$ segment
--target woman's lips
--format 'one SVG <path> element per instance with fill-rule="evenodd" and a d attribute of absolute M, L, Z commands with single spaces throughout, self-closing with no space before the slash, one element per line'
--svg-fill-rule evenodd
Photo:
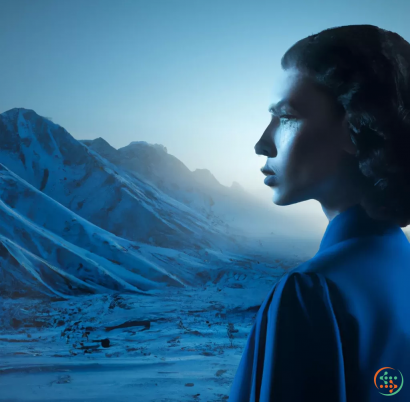
<path fill-rule="evenodd" d="M 264 183 L 269 186 L 271 186 L 275 184 L 276 182 L 277 184 L 277 179 L 276 175 L 269 175 L 264 179 Z"/>
<path fill-rule="evenodd" d="M 261 172 L 266 176 L 268 176 L 264 179 L 264 183 L 269 186 L 270 186 L 274 185 L 277 181 L 276 175 L 275 172 L 269 167 L 265 166 L 261 168 Z"/>

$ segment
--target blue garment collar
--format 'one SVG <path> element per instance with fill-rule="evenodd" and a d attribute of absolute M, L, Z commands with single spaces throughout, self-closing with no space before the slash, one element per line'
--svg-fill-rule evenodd
<path fill-rule="evenodd" d="M 330 221 L 323 236 L 318 253 L 338 243 L 349 239 L 375 235 L 384 235 L 394 233 L 404 235 L 399 225 L 391 223 L 386 221 L 376 220 L 369 217 L 364 209 L 360 204 L 356 204 L 341 212 Z"/>

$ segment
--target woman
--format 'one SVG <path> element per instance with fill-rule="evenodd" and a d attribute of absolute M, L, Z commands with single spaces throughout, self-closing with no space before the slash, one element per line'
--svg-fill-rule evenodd
<path fill-rule="evenodd" d="M 272 119 L 255 147 L 256 153 L 268 157 L 262 172 L 266 175 L 265 183 L 273 189 L 273 202 L 278 205 L 287 205 L 311 199 L 319 201 L 329 222 L 317 254 L 311 259 L 286 273 L 275 285 L 261 307 L 251 331 L 230 391 L 229 402 L 382 401 L 384 395 L 394 396 L 393 401 L 410 401 L 410 385 L 404 385 L 404 377 L 410 384 L 410 245 L 401 228 L 410 224 L 410 44 L 395 33 L 370 25 L 352 25 L 328 29 L 299 41 L 286 52 L 281 61 L 283 75 L 278 93 L 280 101 L 271 106 Z"/>

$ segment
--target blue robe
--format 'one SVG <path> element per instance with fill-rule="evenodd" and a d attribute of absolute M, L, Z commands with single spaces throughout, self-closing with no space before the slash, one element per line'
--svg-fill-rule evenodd
<path fill-rule="evenodd" d="M 329 222 L 318 251 L 314 257 L 288 272 L 276 283 L 260 307 L 253 326 L 248 336 L 246 345 L 230 391 L 229 402 L 349 402 L 386 401 L 384 393 L 389 393 L 393 381 L 395 394 L 388 398 L 389 402 L 410 402 L 410 244 L 399 225 L 371 219 L 360 205 L 354 205 L 338 215 Z M 380 379 L 388 371 L 378 370 L 389 367 L 388 375 L 398 375 L 398 379 L 385 382 Z"/>

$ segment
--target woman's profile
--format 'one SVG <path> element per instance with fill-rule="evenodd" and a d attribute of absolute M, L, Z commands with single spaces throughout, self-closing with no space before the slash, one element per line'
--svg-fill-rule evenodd
<path fill-rule="evenodd" d="M 328 29 L 299 41 L 286 52 L 281 61 L 282 73 L 277 101 L 270 106 L 271 121 L 255 146 L 255 153 L 268 157 L 261 171 L 266 175 L 265 184 L 272 188 L 274 204 L 283 206 L 313 199 L 318 201 L 329 221 L 318 251 L 314 257 L 283 275 L 267 296 L 258 312 L 230 390 L 229 402 L 303 402 L 382 401 L 385 395 L 393 396 L 393 401 L 410 401 L 410 244 L 401 228 L 410 224 L 410 44 L 397 34 L 371 25 L 351 25 Z"/>

